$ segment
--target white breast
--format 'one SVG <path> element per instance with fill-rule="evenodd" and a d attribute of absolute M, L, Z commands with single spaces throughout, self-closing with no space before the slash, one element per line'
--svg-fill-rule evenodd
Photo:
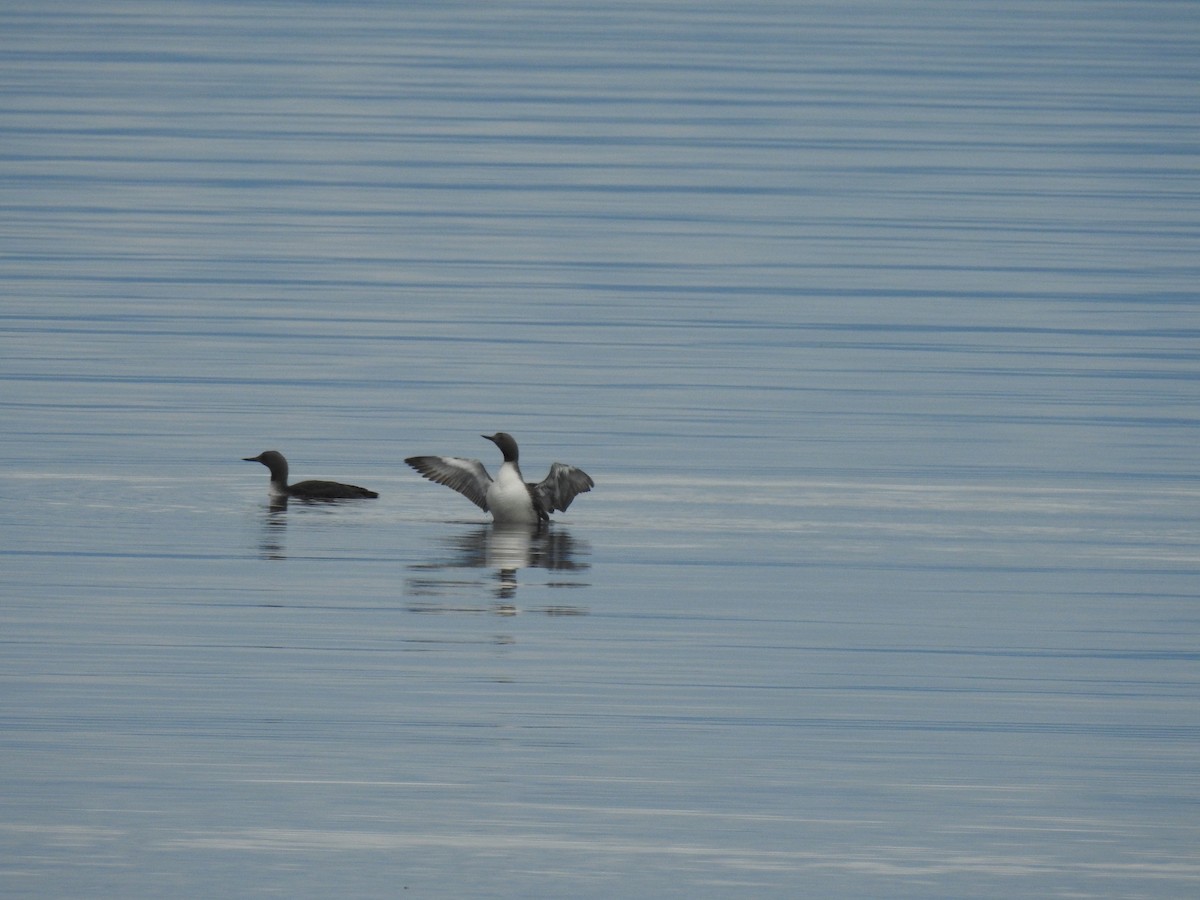
<path fill-rule="evenodd" d="M 508 462 L 502 465 L 497 477 L 489 486 L 487 492 L 487 503 L 496 523 L 518 523 L 535 524 L 537 519 L 528 490 L 517 468 Z"/>

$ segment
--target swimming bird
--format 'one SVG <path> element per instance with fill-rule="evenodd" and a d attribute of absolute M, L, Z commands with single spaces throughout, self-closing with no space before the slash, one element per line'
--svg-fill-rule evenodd
<path fill-rule="evenodd" d="M 592 490 L 594 480 L 579 468 L 557 462 L 553 463 L 546 478 L 537 484 L 524 482 L 518 464 L 518 444 L 509 433 L 481 436 L 497 445 L 504 459 L 496 479 L 492 479 L 480 460 L 457 457 L 417 456 L 408 458 L 404 461 L 427 479 L 452 488 L 465 496 L 483 510 L 492 514 L 494 522 L 500 524 L 538 524 L 549 520 L 549 514 L 556 511 L 566 511 L 576 495 Z"/>
<path fill-rule="evenodd" d="M 244 458 L 245 461 L 259 462 L 270 470 L 270 489 L 273 496 L 280 497 L 313 500 L 329 500 L 379 497 L 377 493 L 358 486 L 322 480 L 309 480 L 288 485 L 288 462 L 282 454 L 274 450 L 268 450 L 255 457 Z"/>

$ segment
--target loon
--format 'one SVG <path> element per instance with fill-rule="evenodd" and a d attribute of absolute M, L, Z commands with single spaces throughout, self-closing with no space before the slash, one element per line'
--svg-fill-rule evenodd
<path fill-rule="evenodd" d="M 546 478 L 539 483 L 525 483 L 518 465 L 518 447 L 514 438 L 506 432 L 481 436 L 491 441 L 502 451 L 504 461 L 494 481 L 479 460 L 458 457 L 418 456 L 407 458 L 405 462 L 428 480 L 450 487 L 461 493 L 483 510 L 492 514 L 496 524 L 539 524 L 549 521 L 550 512 L 565 511 L 578 494 L 590 491 L 594 484 L 594 480 L 579 468 L 557 462 L 553 463 Z"/>
<path fill-rule="evenodd" d="M 328 481 L 310 480 L 288 485 L 288 464 L 286 458 L 278 451 L 268 450 L 255 457 L 244 458 L 245 461 L 259 462 L 270 470 L 270 488 L 273 496 L 306 500 L 329 500 L 379 497 L 377 493 L 358 486 Z"/>

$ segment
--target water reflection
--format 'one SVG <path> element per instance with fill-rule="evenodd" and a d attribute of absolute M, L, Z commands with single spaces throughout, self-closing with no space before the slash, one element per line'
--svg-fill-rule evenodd
<path fill-rule="evenodd" d="M 286 549 L 285 540 L 287 520 L 288 498 L 272 496 L 264 508 L 258 546 L 259 557 L 263 559 L 286 559 Z"/>
<path fill-rule="evenodd" d="M 407 578 L 407 592 L 410 596 L 437 597 L 460 592 L 465 585 L 477 586 L 478 581 L 467 582 L 426 573 L 447 572 L 464 569 L 485 569 L 490 571 L 491 594 L 498 601 L 512 601 L 519 587 L 518 572 L 522 569 L 541 568 L 565 575 L 581 573 L 590 567 L 579 558 L 591 553 L 588 544 L 576 540 L 564 526 L 542 527 L 519 525 L 487 525 L 446 536 L 441 540 L 447 551 L 445 558 L 413 566 L 412 570 L 424 573 Z M 566 605 L 548 605 L 540 610 L 553 615 L 585 615 L 583 608 Z M 450 607 L 430 600 L 410 605 L 414 611 L 436 612 L 451 611 Z M 572 577 L 545 582 L 546 587 L 581 587 L 587 584 Z M 515 606 L 492 607 L 493 612 L 515 614 Z"/>
<path fill-rule="evenodd" d="M 327 498 L 314 499 L 310 498 L 290 498 L 286 496 L 271 495 L 268 501 L 262 508 L 261 528 L 258 543 L 258 551 L 260 558 L 278 560 L 287 558 L 285 539 L 289 503 L 296 504 L 302 507 L 316 507 L 327 508 L 339 505 L 344 501 L 350 504 L 356 500 L 344 498 L 339 499 Z"/>

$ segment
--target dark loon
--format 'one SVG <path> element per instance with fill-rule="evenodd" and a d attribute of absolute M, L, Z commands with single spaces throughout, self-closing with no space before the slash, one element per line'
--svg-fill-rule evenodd
<path fill-rule="evenodd" d="M 523 480 L 518 464 L 518 445 L 511 435 L 501 432 L 494 435 L 481 435 L 496 444 L 505 459 L 494 481 L 479 460 L 455 457 L 419 456 L 407 458 L 405 462 L 429 480 L 445 485 L 461 493 L 486 512 L 491 512 L 494 522 L 501 524 L 538 524 L 548 520 L 551 512 L 566 511 L 575 496 L 591 490 L 594 485 L 592 478 L 578 468 L 557 462 L 553 463 L 546 478 L 539 483 L 528 483 Z"/>
<path fill-rule="evenodd" d="M 286 458 L 278 451 L 268 450 L 255 457 L 244 458 L 245 461 L 259 462 L 270 470 L 270 488 L 273 496 L 315 500 L 328 500 L 378 497 L 377 493 L 358 486 L 328 481 L 310 480 L 288 485 L 288 464 Z"/>

